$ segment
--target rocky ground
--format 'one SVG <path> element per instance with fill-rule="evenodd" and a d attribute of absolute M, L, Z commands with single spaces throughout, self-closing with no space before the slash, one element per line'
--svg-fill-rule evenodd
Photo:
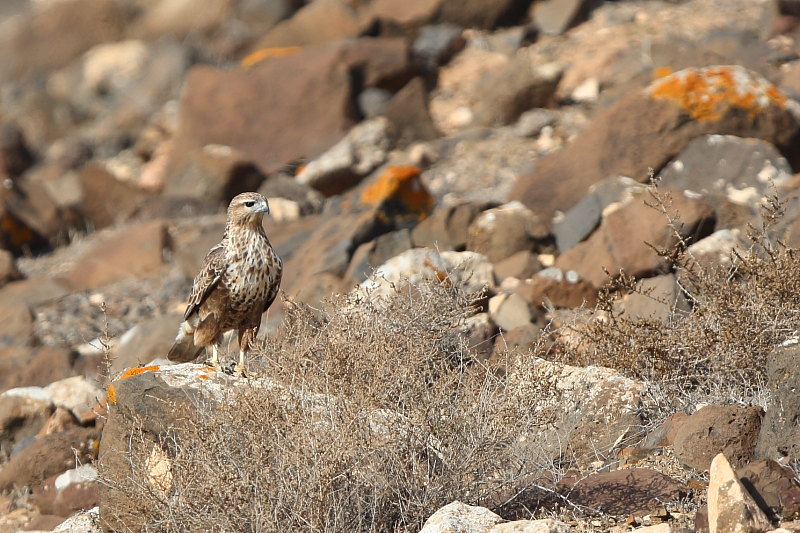
<path fill-rule="evenodd" d="M 226 203 L 241 191 L 258 190 L 269 198 L 273 215 L 264 225 L 285 266 L 282 296 L 265 317 L 261 335 L 274 335 L 292 301 L 318 306 L 329 296 L 362 284 L 379 295 L 392 280 L 448 279 L 472 291 L 486 291 L 483 306 L 466 327 L 476 360 L 492 365 L 502 352 L 527 353 L 549 325 L 588 319 L 612 273 L 639 277 L 639 292 L 615 300 L 614 313 L 665 323 L 697 303 L 686 297 L 687 282 L 660 249 L 688 246 L 700 263 L 726 265 L 732 250 L 745 250 L 749 227 L 762 227 L 762 198 L 777 197 L 785 212 L 767 234 L 790 247 L 800 247 L 800 31 L 800 6 L 791 0 L 581 1 L 551 0 L 333 0 L 252 2 L 243 0 L 16 0 L 0 2 L 0 475 L 0 530 L 88 531 L 98 510 L 64 521 L 71 513 L 98 505 L 97 457 L 115 410 L 107 405 L 108 384 L 126 370 L 163 358 L 175 335 L 193 277 L 207 251 L 221 237 Z M 623 531 L 732 530 L 765 531 L 777 526 L 800 531 L 800 487 L 795 470 L 798 447 L 794 391 L 797 347 L 790 341 L 771 347 L 764 388 L 756 395 L 644 416 L 649 388 L 624 369 L 556 364 L 564 383 L 581 391 L 559 417 L 557 439 L 572 452 L 592 450 L 595 460 L 567 464 L 554 489 L 583 514 L 544 509 L 554 517 L 546 523 L 507 522 L 490 510 L 454 502 L 434 515 L 422 531 Z M 658 177 L 660 200 L 644 185 Z"/>

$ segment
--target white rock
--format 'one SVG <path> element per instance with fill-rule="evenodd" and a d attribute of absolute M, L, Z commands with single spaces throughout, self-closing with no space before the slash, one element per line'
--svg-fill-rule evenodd
<path fill-rule="evenodd" d="M 297 181 L 318 189 L 325 189 L 335 186 L 334 182 L 340 179 L 343 173 L 349 173 L 355 176 L 364 176 L 377 167 L 385 162 L 393 145 L 393 127 L 390 121 L 383 116 L 365 121 L 356 126 L 339 142 L 316 159 L 307 164 L 296 177 Z"/>
<path fill-rule="evenodd" d="M 490 529 L 488 533 L 569 533 L 570 529 L 568 524 L 554 519 L 544 519 L 540 520 L 522 520 L 504 523 L 496 525 Z"/>
<path fill-rule="evenodd" d="M 84 54 L 83 73 L 83 83 L 86 88 L 94 92 L 101 90 L 115 89 L 123 87 L 138 77 L 143 73 L 149 53 L 147 45 L 143 41 L 135 40 L 128 40 L 114 43 L 99 44 L 92 48 Z"/>
<path fill-rule="evenodd" d="M 515 293 L 508 294 L 499 294 L 493 297 L 489 301 L 489 313 L 493 321 L 504 331 L 510 331 L 518 327 L 524 326 L 530 323 L 532 319 L 530 307 L 527 301 L 519 295 Z"/>
<path fill-rule="evenodd" d="M 592 77 L 587 79 L 575 88 L 571 93 L 571 97 L 575 102 L 586 103 L 596 102 L 599 96 L 600 90 L 598 78 Z"/>
<path fill-rule="evenodd" d="M 75 376 L 54 382 L 43 389 L 51 398 L 55 405 L 72 411 L 76 413 L 92 408 L 104 394 L 99 388 L 90 382 L 84 376 Z"/>
<path fill-rule="evenodd" d="M 485 533 L 493 526 L 502 522 L 502 517 L 483 507 L 472 506 L 455 501 L 437 510 L 427 521 L 419 533 Z"/>
<path fill-rule="evenodd" d="M 92 509 L 74 514 L 55 528 L 52 533 L 102 533 L 102 529 L 100 525 L 99 506 Z"/>
<path fill-rule="evenodd" d="M 660 524 L 633 529 L 630 533 L 671 533 L 673 528 L 667 523 L 662 523 Z"/>
<path fill-rule="evenodd" d="M 54 486 L 57 491 L 61 491 L 73 484 L 92 482 L 97 480 L 98 473 L 95 467 L 89 464 L 85 464 L 73 469 L 68 470 L 57 477 L 54 482 Z"/>
<path fill-rule="evenodd" d="M 27 398 L 35 401 L 49 403 L 54 403 L 49 393 L 43 387 L 30 386 L 28 387 L 21 387 L 9 389 L 2 393 L 0 396 L 14 396 Z"/>
<path fill-rule="evenodd" d="M 709 529 L 710 533 L 747 533 L 772 530 L 770 521 L 741 483 L 724 454 L 720 453 L 712 461 L 709 472 L 710 478 L 707 494 Z"/>
<path fill-rule="evenodd" d="M 451 283 L 462 287 L 468 292 L 477 292 L 494 286 L 494 278 L 493 267 L 483 255 L 473 252 L 439 252 L 430 248 L 416 248 L 406 251 L 390 259 L 376 269 L 370 278 L 361 283 L 360 287 L 378 298 L 392 293 L 392 286 L 404 280 L 414 285 L 427 280 L 447 280 Z"/>

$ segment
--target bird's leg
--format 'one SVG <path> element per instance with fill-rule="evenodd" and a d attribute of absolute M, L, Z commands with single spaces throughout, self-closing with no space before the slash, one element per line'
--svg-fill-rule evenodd
<path fill-rule="evenodd" d="M 212 356 L 210 361 L 208 364 L 216 370 L 216 371 L 221 372 L 222 368 L 219 362 L 219 346 L 216 342 L 211 345 L 212 351 Z"/>
<path fill-rule="evenodd" d="M 250 349 L 251 343 L 257 334 L 258 327 L 245 329 L 239 331 L 239 362 L 234 368 L 234 372 L 243 377 L 255 377 L 256 374 L 248 372 L 246 368 L 246 361 L 248 353 Z"/>

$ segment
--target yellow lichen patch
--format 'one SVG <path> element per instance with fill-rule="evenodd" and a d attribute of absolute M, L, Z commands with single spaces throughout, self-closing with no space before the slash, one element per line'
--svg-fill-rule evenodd
<path fill-rule="evenodd" d="M 200 374 L 197 376 L 201 379 L 207 380 L 211 378 L 210 377 L 208 374 Z"/>
<path fill-rule="evenodd" d="M 152 365 L 150 366 L 139 367 L 131 368 L 127 369 L 117 380 L 123 380 L 148 372 L 157 371 L 161 368 L 157 365 Z"/>
<path fill-rule="evenodd" d="M 240 65 L 244 68 L 250 68 L 266 59 L 278 57 L 283 57 L 297 54 L 301 48 L 297 46 L 290 46 L 286 47 L 277 47 L 260 49 L 247 55 L 242 60 Z"/>
<path fill-rule="evenodd" d="M 200 371 L 209 372 L 215 372 L 218 370 L 213 367 L 208 365 L 204 365 L 199 369 Z"/>
<path fill-rule="evenodd" d="M 656 79 L 662 78 L 670 75 L 674 72 L 672 68 L 667 66 L 659 67 L 653 70 L 653 78 Z"/>
<path fill-rule="evenodd" d="M 107 396 L 107 402 L 110 404 L 116 404 L 116 392 L 115 388 L 113 384 L 108 385 Z"/>
<path fill-rule="evenodd" d="M 681 107 L 692 119 L 700 121 L 719 121 L 729 109 L 733 107 L 746 110 L 751 118 L 768 105 L 783 105 L 787 98 L 773 85 L 739 66 L 722 66 L 699 69 L 691 68 L 664 77 L 651 84 L 650 93 L 655 100 L 669 100 Z"/>
<path fill-rule="evenodd" d="M 420 180 L 420 170 L 417 166 L 405 165 L 394 165 L 388 167 L 375 183 L 366 188 L 362 193 L 360 198 L 361 204 L 377 206 L 388 200 L 395 200 L 410 212 L 417 213 L 423 218 L 433 205 L 433 199 Z"/>

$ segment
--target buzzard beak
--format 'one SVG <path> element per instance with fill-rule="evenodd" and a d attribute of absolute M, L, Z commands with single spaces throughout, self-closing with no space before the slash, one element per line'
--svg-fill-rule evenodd
<path fill-rule="evenodd" d="M 268 204 L 265 200 L 259 207 L 258 212 L 260 213 L 264 213 L 268 214 L 270 213 L 270 209 Z"/>

